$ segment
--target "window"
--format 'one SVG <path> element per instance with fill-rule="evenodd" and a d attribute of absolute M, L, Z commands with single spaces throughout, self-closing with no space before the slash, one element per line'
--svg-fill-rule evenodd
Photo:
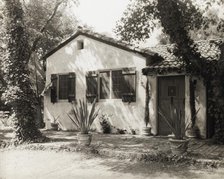
<path fill-rule="evenodd" d="M 123 92 L 124 78 L 122 74 L 122 70 L 115 70 L 117 71 L 112 71 L 112 98 L 116 99 L 117 98 L 122 98 Z"/>
<path fill-rule="evenodd" d="M 91 71 L 87 73 L 86 80 L 87 87 L 86 94 L 87 101 L 92 103 L 96 97 L 97 100 L 98 96 L 98 73 L 93 71 Z"/>
<path fill-rule="evenodd" d="M 122 97 L 123 102 L 132 102 L 136 101 L 136 72 L 134 68 L 126 68 L 122 70 L 122 74 L 124 78 L 123 90 L 123 94 Z"/>
<path fill-rule="evenodd" d="M 104 72 L 100 72 L 100 99 L 106 99 L 110 98 L 110 71 L 106 71 Z"/>
<path fill-rule="evenodd" d="M 136 94 L 136 74 L 135 69 L 131 68 L 124 68 L 126 69 L 114 70 L 108 70 L 102 71 L 88 72 L 86 78 L 87 87 L 87 91 L 86 95 L 88 101 L 92 101 L 94 98 L 101 99 L 121 99 L 125 102 L 133 102 L 137 99 L 135 99 Z"/>
<path fill-rule="evenodd" d="M 54 103 L 58 101 L 56 100 L 66 100 L 66 99 L 70 102 L 74 101 L 75 99 L 75 85 L 76 87 L 75 80 L 75 73 L 71 73 L 67 74 L 52 74 L 51 77 L 52 86 L 51 87 L 51 102 Z"/>
<path fill-rule="evenodd" d="M 82 40 L 78 40 L 77 43 L 77 49 L 80 50 L 84 49 L 84 41 Z"/>
<path fill-rule="evenodd" d="M 168 86 L 168 96 L 172 96 L 170 97 L 175 96 L 176 96 L 176 86 Z"/>
<path fill-rule="evenodd" d="M 109 71 L 104 71 L 100 72 L 100 99 L 110 99 L 108 98 L 117 99 L 122 98 L 123 92 L 124 82 L 124 78 L 122 74 L 122 70 L 107 70 Z"/>

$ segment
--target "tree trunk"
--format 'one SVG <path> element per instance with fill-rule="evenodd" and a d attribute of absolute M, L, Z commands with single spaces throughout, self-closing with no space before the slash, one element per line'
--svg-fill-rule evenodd
<path fill-rule="evenodd" d="M 26 35 L 25 28 L 23 22 L 23 12 L 21 4 L 19 0 L 5 0 L 6 14 L 6 28 L 8 37 L 7 56 L 4 60 L 3 65 L 3 69 L 5 73 L 5 79 L 7 83 L 7 87 L 5 92 L 3 95 L 6 102 L 12 106 L 14 127 L 15 137 L 15 142 L 17 143 L 38 141 L 44 139 L 41 134 L 36 125 L 35 120 L 35 101 L 34 92 L 31 87 L 31 83 L 29 77 L 30 72 L 28 67 L 29 57 L 29 47 L 28 40 Z"/>

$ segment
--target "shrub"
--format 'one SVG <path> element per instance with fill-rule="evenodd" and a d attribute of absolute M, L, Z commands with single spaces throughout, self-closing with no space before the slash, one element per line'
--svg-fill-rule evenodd
<path fill-rule="evenodd" d="M 112 127 L 109 121 L 109 118 L 110 116 L 106 114 L 102 114 L 100 117 L 101 122 L 100 120 L 100 122 L 101 128 L 104 134 L 110 134 L 112 130 L 111 127 Z"/>
<path fill-rule="evenodd" d="M 121 129 L 117 128 L 117 133 L 120 134 L 126 134 L 127 132 L 127 130 L 123 129 Z"/>
<path fill-rule="evenodd" d="M 133 129 L 131 129 L 131 131 L 132 135 L 136 135 L 136 131 Z"/>

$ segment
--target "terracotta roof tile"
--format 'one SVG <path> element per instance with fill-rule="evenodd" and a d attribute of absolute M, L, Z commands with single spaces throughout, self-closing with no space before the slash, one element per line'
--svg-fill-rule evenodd
<path fill-rule="evenodd" d="M 174 48 L 174 44 L 169 44 L 171 45 L 159 45 L 154 47 L 146 48 L 149 50 L 156 53 L 164 59 L 157 62 L 156 62 L 147 67 L 147 69 L 152 69 L 150 70 L 156 69 L 154 70 L 170 68 L 171 69 L 181 69 L 183 66 L 183 62 L 178 59 L 173 53 Z M 223 42 L 224 44 L 224 39 L 215 39 L 217 40 L 201 41 L 197 41 L 196 44 L 199 52 L 201 53 L 202 57 L 206 58 L 206 60 L 211 61 L 218 60 L 220 57 L 221 51 L 219 47 Z"/>

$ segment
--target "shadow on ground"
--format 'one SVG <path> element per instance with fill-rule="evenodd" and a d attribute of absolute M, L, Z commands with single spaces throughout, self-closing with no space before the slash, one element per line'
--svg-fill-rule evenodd
<path fill-rule="evenodd" d="M 161 175 L 161 178 L 201 178 L 202 176 L 198 173 L 197 172 L 198 170 L 203 171 L 203 170 L 207 172 L 214 172 L 212 171 L 216 169 L 208 168 L 204 168 L 197 166 L 189 166 L 181 164 L 175 165 L 169 165 L 165 163 L 153 162 L 146 162 L 148 163 L 140 162 L 132 162 L 127 160 L 125 161 L 114 160 L 109 160 L 101 163 L 101 165 L 108 166 L 109 170 L 116 172 L 125 173 L 136 175 L 145 175 L 146 179 L 147 177 L 148 176 L 155 177 L 155 178 Z M 165 175 L 165 176 L 162 175 L 166 174 Z"/>

